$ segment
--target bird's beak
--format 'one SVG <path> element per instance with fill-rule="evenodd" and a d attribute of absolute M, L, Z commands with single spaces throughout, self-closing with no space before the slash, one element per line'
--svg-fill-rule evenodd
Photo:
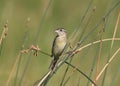
<path fill-rule="evenodd" d="M 55 30 L 55 33 L 58 33 L 58 30 Z"/>

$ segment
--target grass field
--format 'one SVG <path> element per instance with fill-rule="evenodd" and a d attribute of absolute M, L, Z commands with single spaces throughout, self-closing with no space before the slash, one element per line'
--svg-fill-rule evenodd
<path fill-rule="evenodd" d="M 47 83 L 47 86 L 93 86 L 89 78 L 98 86 L 119 86 L 120 76 L 120 17 L 120 0 L 62 0 L 0 0 L 0 59 L 0 86 L 32 86 L 35 82 L 43 77 L 49 70 L 49 66 L 52 59 L 47 55 L 43 53 L 51 54 L 51 48 L 53 40 L 55 36 L 54 30 L 60 27 L 67 29 L 68 45 L 64 53 L 70 51 L 75 54 L 72 56 L 69 54 L 65 54 L 61 56 L 60 60 L 63 64 L 56 68 L 55 73 L 51 77 Z M 78 71 L 80 70 L 89 77 L 87 79 L 83 74 Z M 70 64 L 63 63 L 66 61 Z M 76 68 L 72 68 L 73 65 Z M 39 48 L 38 50 L 37 45 Z M 36 54 L 38 55 L 33 55 Z"/>

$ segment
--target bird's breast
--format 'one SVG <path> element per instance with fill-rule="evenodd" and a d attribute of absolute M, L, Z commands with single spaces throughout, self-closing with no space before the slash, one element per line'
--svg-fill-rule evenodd
<path fill-rule="evenodd" d="M 56 44 L 54 48 L 54 54 L 57 54 L 55 55 L 59 54 L 58 55 L 61 54 L 61 53 L 63 50 L 66 44 L 66 38 L 58 37 L 55 42 L 57 42 L 54 44 Z"/>

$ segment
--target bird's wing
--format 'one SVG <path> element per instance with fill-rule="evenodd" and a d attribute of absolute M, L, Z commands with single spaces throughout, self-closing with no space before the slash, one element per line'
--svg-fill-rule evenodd
<path fill-rule="evenodd" d="M 51 57 L 55 56 L 54 55 L 54 51 L 55 45 L 54 47 L 56 40 L 56 38 L 59 36 L 57 35 L 54 39 L 52 47 L 52 51 L 51 54 L 52 52 Z"/>

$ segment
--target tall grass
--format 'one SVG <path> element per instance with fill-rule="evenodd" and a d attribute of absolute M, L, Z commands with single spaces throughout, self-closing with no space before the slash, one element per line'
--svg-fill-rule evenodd
<path fill-rule="evenodd" d="M 1 7 L 0 19 L 1 19 L 1 27 L 4 27 L 1 29 L 0 48 L 0 86 L 27 86 L 31 85 L 38 86 L 93 86 L 118 86 L 120 78 L 119 77 L 119 67 L 120 41 L 120 21 L 119 23 L 120 15 L 120 0 L 112 0 L 108 2 L 107 0 L 98 1 L 90 0 L 83 0 L 79 1 L 75 0 L 68 1 L 68 0 L 63 1 L 59 0 L 55 1 L 56 0 L 41 1 L 37 0 L 33 1 L 21 1 L 17 1 L 10 1 L 12 2 L 4 1 L 0 3 L 5 3 Z M 60 58 L 57 64 L 55 69 L 52 71 L 48 68 L 51 60 L 50 55 L 52 42 L 55 35 L 53 36 L 54 30 L 59 27 L 64 27 L 67 31 L 67 35 L 68 39 L 67 46 L 64 53 Z M 10 21 L 3 24 L 2 23 L 6 20 Z M 6 11 L 9 7 L 11 7 L 10 11 Z"/>

